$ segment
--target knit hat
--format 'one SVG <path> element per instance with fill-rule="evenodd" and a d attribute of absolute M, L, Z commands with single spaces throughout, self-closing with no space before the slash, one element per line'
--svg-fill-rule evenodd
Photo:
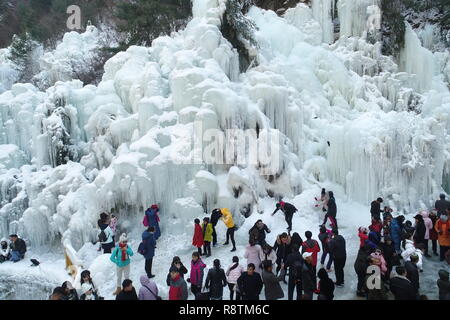
<path fill-rule="evenodd" d="M 302 256 L 303 258 L 304 259 L 305 259 L 313 255 L 312 254 L 311 252 L 305 252 L 305 254 L 304 252 Z"/>
<path fill-rule="evenodd" d="M 122 233 L 119 239 L 119 242 L 123 243 L 123 242 L 127 241 L 127 237 L 125 233 Z"/>
<path fill-rule="evenodd" d="M 82 293 L 86 293 L 90 290 L 92 289 L 92 285 L 88 283 L 83 283 L 81 287 Z"/>

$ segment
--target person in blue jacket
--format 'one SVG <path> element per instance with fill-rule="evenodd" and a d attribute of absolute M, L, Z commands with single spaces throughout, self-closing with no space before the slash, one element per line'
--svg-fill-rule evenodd
<path fill-rule="evenodd" d="M 153 226 L 149 226 L 147 230 L 143 232 L 142 236 L 142 240 L 145 245 L 145 251 L 144 255 L 145 261 L 145 270 L 148 278 L 152 278 L 156 276 L 152 274 L 152 261 L 155 253 L 156 241 L 154 237 L 154 233 L 155 229 Z"/>
<path fill-rule="evenodd" d="M 145 211 L 148 221 L 148 226 L 150 226 L 154 227 L 154 239 L 157 241 L 161 234 L 159 224 L 160 219 L 159 218 L 159 209 L 157 205 L 153 204 L 152 206 Z"/>
<path fill-rule="evenodd" d="M 394 244 L 395 250 L 397 253 L 401 253 L 401 249 L 400 247 L 402 239 L 403 221 L 404 223 L 405 218 L 402 214 L 400 216 L 393 219 L 391 223 L 391 237 L 392 241 Z"/>

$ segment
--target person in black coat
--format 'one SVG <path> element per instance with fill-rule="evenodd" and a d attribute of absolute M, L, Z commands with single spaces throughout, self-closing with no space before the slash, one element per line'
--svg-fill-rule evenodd
<path fill-rule="evenodd" d="M 439 218 L 441 214 L 446 214 L 446 210 L 450 208 L 450 201 L 447 201 L 445 198 L 445 194 L 440 194 L 440 199 L 435 202 L 435 209 L 437 210 L 437 214 L 438 218 Z"/>
<path fill-rule="evenodd" d="M 337 229 L 333 229 L 332 234 L 332 238 L 329 242 L 329 250 L 334 262 L 335 273 L 336 277 L 336 286 L 344 286 L 344 269 L 346 261 L 346 243 L 344 238 L 339 234 Z"/>
<path fill-rule="evenodd" d="M 222 216 L 221 210 L 216 208 L 216 209 L 213 210 L 210 219 L 210 221 L 213 227 L 213 235 L 212 233 L 213 241 L 213 246 L 214 248 L 217 244 L 217 235 L 216 230 L 215 228 L 219 220 Z"/>
<path fill-rule="evenodd" d="M 393 294 L 396 300 L 416 300 L 417 298 L 415 289 L 413 285 L 410 280 L 406 277 L 407 273 L 405 267 L 401 266 L 398 266 L 395 268 L 397 275 L 390 279 L 390 290 Z"/>
<path fill-rule="evenodd" d="M 72 301 L 79 300 L 79 298 L 77 292 L 73 287 L 70 281 L 65 281 L 62 285 L 61 287 L 64 292 L 64 297 L 63 295 L 62 300 L 68 300 Z"/>
<path fill-rule="evenodd" d="M 276 208 L 274 212 L 273 211 L 272 216 L 277 212 L 280 210 L 285 214 L 285 219 L 288 225 L 287 229 L 289 233 L 292 229 L 292 222 L 293 214 L 297 211 L 298 211 L 296 207 L 295 206 L 291 204 L 286 202 L 281 201 L 276 204 Z"/>
<path fill-rule="evenodd" d="M 171 277 L 170 274 L 170 269 L 173 267 L 177 268 L 178 271 L 182 279 L 183 278 L 184 280 L 184 275 L 188 273 L 188 271 L 184 265 L 182 263 L 179 257 L 177 256 L 176 255 L 173 259 L 171 266 L 169 269 L 169 272 L 167 276 L 166 281 L 167 285 L 170 286 Z"/>
<path fill-rule="evenodd" d="M 303 258 L 299 251 L 299 247 L 296 245 L 291 246 L 291 252 L 288 256 L 286 262 L 284 266 L 289 272 L 288 285 L 288 300 L 293 300 L 293 293 L 295 287 L 297 294 L 297 300 L 300 300 L 302 293 L 301 279 L 302 274 Z"/>
<path fill-rule="evenodd" d="M 386 278 L 385 280 L 389 281 L 389 276 L 394 265 L 396 265 L 395 260 L 397 260 L 398 256 L 395 250 L 395 248 L 391 238 L 389 234 L 384 236 L 384 241 L 379 244 L 379 246 L 382 252 L 384 258 L 386 262 L 387 270 L 386 274 Z"/>
<path fill-rule="evenodd" d="M 263 287 L 263 283 L 260 274 L 254 271 L 256 266 L 252 263 L 250 263 L 247 268 L 247 272 L 243 272 L 241 276 L 237 279 L 237 284 L 240 291 L 242 300 L 259 300 L 259 296 L 261 292 Z"/>
<path fill-rule="evenodd" d="M 313 294 L 315 289 L 316 291 L 315 271 L 312 265 L 312 253 L 308 252 L 304 252 L 302 256 L 303 260 L 302 272 L 301 277 L 301 282 L 303 293 L 303 300 L 313 300 Z"/>
<path fill-rule="evenodd" d="M 273 246 L 273 249 L 276 253 L 277 258 L 276 263 L 277 263 L 276 274 L 278 274 L 280 270 L 282 265 L 286 263 L 288 255 L 291 253 L 292 240 L 290 236 L 286 233 L 282 233 L 281 235 L 277 236 L 277 238 Z M 284 279 L 283 282 L 285 282 L 286 283 Z"/>
<path fill-rule="evenodd" d="M 213 263 L 214 267 L 209 270 L 207 276 L 205 284 L 205 288 L 210 290 L 210 296 L 211 300 L 222 300 L 223 294 L 223 287 L 227 286 L 227 282 L 224 270 L 221 268 L 219 259 L 215 259 Z"/>
<path fill-rule="evenodd" d="M 333 300 L 334 296 L 334 292 L 335 286 L 333 282 L 329 277 L 328 274 L 324 268 L 322 268 L 318 271 L 319 285 L 319 291 L 318 300 Z"/>
<path fill-rule="evenodd" d="M 12 234 L 11 236 L 10 234 L 10 241 L 11 241 L 10 245 L 11 253 L 10 260 L 14 262 L 16 262 L 24 258 L 26 251 L 27 251 L 26 244 L 24 240 L 19 238 L 16 234 Z"/>
<path fill-rule="evenodd" d="M 367 244 L 362 247 L 359 250 L 354 264 L 354 268 L 358 278 L 357 287 L 357 291 L 356 295 L 359 297 L 366 297 L 366 294 L 363 289 L 364 287 L 364 283 L 367 273 L 366 275 L 368 264 L 367 259 L 373 251 L 371 247 Z"/>
<path fill-rule="evenodd" d="M 254 225 L 249 231 L 249 235 L 251 239 L 255 240 L 256 243 L 262 246 L 266 245 L 265 237 L 266 239 L 266 233 L 270 233 L 271 232 L 269 228 L 268 228 L 266 224 L 264 224 L 262 220 L 258 220 Z"/>
<path fill-rule="evenodd" d="M 414 217 L 415 219 L 415 230 L 413 238 L 415 244 L 424 244 L 425 246 L 425 241 L 426 227 L 424 221 L 423 216 L 419 214 L 418 214 Z"/>
<path fill-rule="evenodd" d="M 418 295 L 418 291 L 420 287 L 419 282 L 419 270 L 417 266 L 418 260 L 419 262 L 419 257 L 415 254 L 414 254 L 410 256 L 410 261 L 407 261 L 405 264 L 406 273 L 406 277 L 410 280 L 413 286 L 415 291 L 414 291 L 416 296 Z"/>
<path fill-rule="evenodd" d="M 284 293 L 281 287 L 279 282 L 284 279 L 285 270 L 283 267 L 281 270 L 281 274 L 277 277 L 272 271 L 273 266 L 271 260 L 264 260 L 263 263 L 262 280 L 263 280 L 265 295 L 265 300 L 275 300 L 280 299 L 284 297 Z"/>
<path fill-rule="evenodd" d="M 337 230 L 338 226 L 336 218 L 337 214 L 337 208 L 333 192 L 331 191 L 328 192 L 329 196 L 329 199 L 327 205 L 328 209 L 326 214 L 324 218 L 323 225 L 325 225 L 328 218 L 329 217 L 333 218 L 333 219 L 335 223 L 335 227 Z"/>
<path fill-rule="evenodd" d="M 116 300 L 139 300 L 134 287 L 132 285 L 132 281 L 129 279 L 125 279 L 122 283 L 122 291 L 116 296 Z"/>
<path fill-rule="evenodd" d="M 372 219 L 375 218 L 378 220 L 380 220 L 380 214 L 384 212 L 385 211 L 381 210 L 381 204 L 383 201 L 384 200 L 380 197 L 371 202 L 371 207 L 370 211 Z"/>

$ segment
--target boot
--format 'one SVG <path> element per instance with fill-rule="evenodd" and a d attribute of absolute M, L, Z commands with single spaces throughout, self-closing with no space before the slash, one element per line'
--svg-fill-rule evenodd
<path fill-rule="evenodd" d="M 121 287 L 117 287 L 115 293 L 114 291 L 113 295 L 118 295 L 121 291 Z"/>

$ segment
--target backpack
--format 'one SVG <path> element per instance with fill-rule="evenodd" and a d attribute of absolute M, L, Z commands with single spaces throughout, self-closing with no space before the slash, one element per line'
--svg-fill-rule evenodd
<path fill-rule="evenodd" d="M 144 255 L 145 255 L 147 251 L 145 241 L 143 241 L 139 244 L 138 249 L 139 250 L 137 250 L 139 254 Z"/>
<path fill-rule="evenodd" d="M 149 222 L 148 219 L 147 214 L 145 214 L 143 220 L 143 222 L 142 222 L 145 227 L 148 227 L 149 226 Z"/>
<path fill-rule="evenodd" d="M 98 237 L 98 238 L 100 242 L 106 242 L 108 237 L 107 236 L 105 232 L 105 229 L 101 230 L 101 231 Z"/>

